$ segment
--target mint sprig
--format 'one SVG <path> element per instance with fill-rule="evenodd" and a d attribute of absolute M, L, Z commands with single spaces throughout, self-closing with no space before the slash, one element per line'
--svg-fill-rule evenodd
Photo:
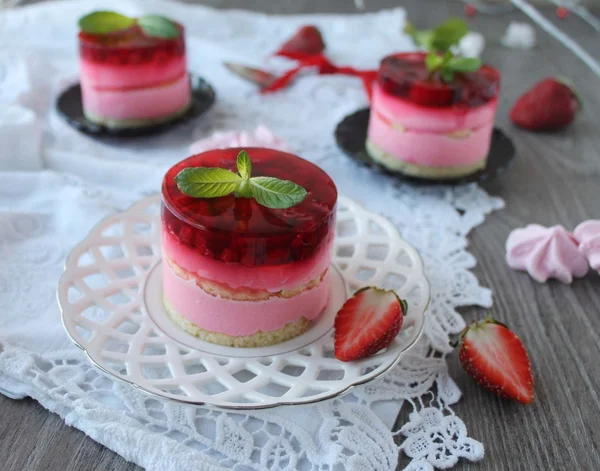
<path fill-rule="evenodd" d="M 107 34 L 127 29 L 137 24 L 147 36 L 170 39 L 179 37 L 180 32 L 176 24 L 166 17 L 158 15 L 145 15 L 139 18 L 133 18 L 111 11 L 96 11 L 80 18 L 78 24 L 80 29 L 86 33 L 95 34 Z"/>
<path fill-rule="evenodd" d="M 482 62 L 476 58 L 468 58 L 454 55 L 451 51 L 451 48 L 459 43 L 462 38 L 469 32 L 468 23 L 458 18 L 450 18 L 433 29 L 427 30 L 417 30 L 414 25 L 409 22 L 404 29 L 405 33 L 410 35 L 416 45 L 421 47 L 428 51 L 425 62 L 431 78 L 434 74 L 438 73 L 442 80 L 448 83 L 452 82 L 456 73 L 475 72 L 482 66 Z"/>
<path fill-rule="evenodd" d="M 237 168 L 240 175 L 244 180 L 248 180 L 251 176 L 252 170 L 252 166 L 250 158 L 246 151 L 241 151 L 237 157 Z"/>
<path fill-rule="evenodd" d="M 176 38 L 179 36 L 179 30 L 174 22 L 164 16 L 156 15 L 146 15 L 141 17 L 137 21 L 137 23 L 147 36 L 169 39 Z"/>
<path fill-rule="evenodd" d="M 135 19 L 110 11 L 95 11 L 80 18 L 78 22 L 79 28 L 83 31 L 92 34 L 105 34 L 129 28 L 135 23 Z"/>
<path fill-rule="evenodd" d="M 265 176 L 251 177 L 252 165 L 250 157 L 246 151 L 241 151 L 237 157 L 237 173 L 222 168 L 192 167 L 181 170 L 175 178 L 177 186 L 184 194 L 196 198 L 214 198 L 228 195 L 234 192 L 236 197 L 254 198 L 261 205 L 273 209 L 286 209 L 302 202 L 308 193 L 305 189 L 291 181 Z"/>
<path fill-rule="evenodd" d="M 437 72 L 444 81 L 448 83 L 453 81 L 455 73 L 475 72 L 483 65 L 480 59 L 455 56 L 450 52 L 448 51 L 442 55 L 432 51 L 426 57 L 425 62 L 428 70 L 431 76 Z"/>
<path fill-rule="evenodd" d="M 178 187 L 183 193 L 190 196 L 208 198 L 214 198 L 228 195 L 236 190 L 242 180 L 240 176 L 228 170 L 220 168 L 206 168 L 199 167 L 195 168 L 187 168 L 178 173 L 175 179 Z"/>
<path fill-rule="evenodd" d="M 428 30 L 417 30 L 415 26 L 409 22 L 405 25 L 404 32 L 410 35 L 416 45 L 421 47 L 428 51 L 442 52 L 446 52 L 453 46 L 459 43 L 462 38 L 468 33 L 469 29 L 468 24 L 460 18 L 450 18 L 436 27 L 436 28 Z"/>

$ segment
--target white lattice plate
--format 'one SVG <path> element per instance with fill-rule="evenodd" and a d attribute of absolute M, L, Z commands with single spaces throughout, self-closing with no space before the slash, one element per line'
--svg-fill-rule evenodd
<path fill-rule="evenodd" d="M 418 339 L 423 330 L 424 316 L 429 300 L 429 288 L 418 253 L 401 238 L 391 223 L 343 197 L 339 199 L 330 303 L 321 318 L 303 335 L 275 346 L 245 349 L 217 346 L 200 340 L 182 331 L 167 319 L 161 300 L 160 242 L 160 197 L 154 196 L 138 202 L 128 210 L 105 219 L 68 256 L 58 288 L 58 298 L 64 326 L 70 337 L 86 354 L 92 363 L 110 377 L 126 382 L 151 395 L 183 403 L 234 409 L 257 409 L 281 405 L 306 404 L 338 396 L 381 375 L 398 363 L 403 355 Z M 344 363 L 335 359 L 333 352 L 333 318 L 349 292 L 368 284 L 395 290 L 409 305 L 401 331 L 388 348 L 369 358 L 355 362 Z"/>

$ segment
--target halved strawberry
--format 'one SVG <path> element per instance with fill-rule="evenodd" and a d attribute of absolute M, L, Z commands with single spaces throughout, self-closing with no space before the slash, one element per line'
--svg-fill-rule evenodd
<path fill-rule="evenodd" d="M 309 55 L 316 55 L 321 53 L 326 48 L 321 33 L 317 27 L 311 25 L 307 25 L 300 28 L 290 39 L 286 41 L 275 54 L 293 59 L 301 59 Z"/>
<path fill-rule="evenodd" d="M 337 314 L 335 320 L 335 357 L 342 361 L 351 361 L 370 356 L 389 345 L 397 335 L 402 325 L 403 316 L 407 309 L 407 303 L 399 298 L 395 292 L 372 287 L 366 287 L 356 292 L 352 297 L 348 299 Z"/>
<path fill-rule="evenodd" d="M 482 321 L 476 322 L 465 328 L 461 334 L 460 343 L 459 359 L 465 371 L 483 387 L 493 392 L 501 397 L 514 399 L 524 404 L 532 402 L 534 396 L 533 385 L 533 377 L 530 362 L 526 351 L 519 337 L 511 331 L 503 324 L 491 318 L 487 318 Z"/>

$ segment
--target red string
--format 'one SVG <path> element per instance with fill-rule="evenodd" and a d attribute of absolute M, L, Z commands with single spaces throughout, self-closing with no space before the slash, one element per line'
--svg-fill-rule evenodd
<path fill-rule="evenodd" d="M 372 85 L 376 77 L 377 71 L 373 70 L 361 70 L 346 66 L 337 66 L 334 64 L 322 54 L 295 54 L 295 58 L 300 64 L 288 71 L 268 86 L 262 89 L 260 93 L 270 93 L 278 91 L 288 86 L 301 71 L 308 68 L 315 67 L 320 75 L 339 74 L 353 76 L 360 78 L 367 93 L 371 99 Z"/>

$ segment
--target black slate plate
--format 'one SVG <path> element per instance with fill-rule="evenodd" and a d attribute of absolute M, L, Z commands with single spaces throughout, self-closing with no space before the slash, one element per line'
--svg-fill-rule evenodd
<path fill-rule="evenodd" d="M 200 77 L 190 74 L 192 93 L 192 105 L 185 113 L 172 121 L 145 127 L 115 129 L 96 124 L 86 119 L 83 113 L 80 84 L 76 84 L 63 91 L 56 101 L 56 108 L 58 112 L 67 123 L 79 131 L 83 133 L 97 137 L 136 137 L 154 134 L 164 131 L 178 124 L 186 122 L 203 114 L 212 106 L 216 98 L 216 93 L 210 84 Z"/>
<path fill-rule="evenodd" d="M 450 179 L 429 179 L 404 175 L 386 168 L 371 158 L 366 149 L 365 144 L 370 112 L 370 108 L 365 108 L 345 117 L 337 126 L 335 130 L 335 136 L 338 146 L 352 159 L 359 164 L 372 168 L 406 181 L 425 184 L 458 184 L 470 182 L 484 182 L 493 178 L 505 171 L 513 161 L 516 153 L 514 143 L 499 129 L 494 127 L 490 152 L 486 168 L 469 176 Z"/>

